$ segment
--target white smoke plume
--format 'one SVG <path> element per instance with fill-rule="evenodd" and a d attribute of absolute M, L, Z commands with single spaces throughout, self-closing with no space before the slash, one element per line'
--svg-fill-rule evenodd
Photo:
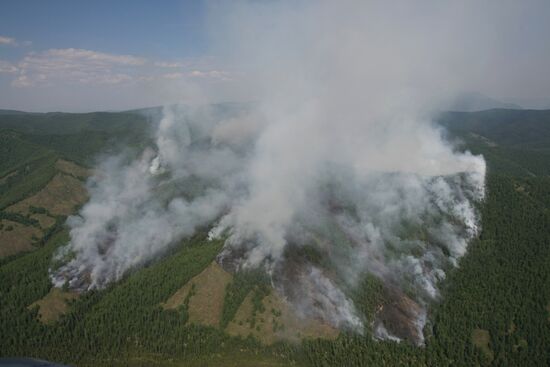
<path fill-rule="evenodd" d="M 105 159 L 97 170 L 102 173 L 88 182 L 91 198 L 77 216 L 69 218 L 71 241 L 63 251 L 75 254 L 70 263 L 52 272 L 53 283 L 96 288 L 117 280 L 129 270 L 158 256 L 180 239 L 191 236 L 199 227 L 212 226 L 210 237 L 226 239 L 220 262 L 229 259 L 239 267 L 266 267 L 275 283 L 301 313 L 309 313 L 338 327 L 362 330 L 363 322 L 348 294 L 363 274 L 370 273 L 399 289 L 416 290 L 415 302 L 422 306 L 439 297 L 438 284 L 466 252 L 468 244 L 479 230 L 475 203 L 484 197 L 485 162 L 482 157 L 455 150 L 432 120 L 440 105 L 461 89 L 462 53 L 469 45 L 449 42 L 457 38 L 464 12 L 445 5 L 426 10 L 426 17 L 407 17 L 420 11 L 408 2 L 388 7 L 360 1 L 342 2 L 325 1 L 278 3 L 226 3 L 212 6 L 214 54 L 242 70 L 243 79 L 234 87 L 248 89 L 255 103 L 244 105 L 166 107 L 156 130 L 155 145 L 132 161 L 122 156 Z M 308 245 L 327 259 L 326 265 L 288 260 L 288 252 Z M 416 311 L 422 328 L 426 312 Z M 396 338 L 380 324 L 379 331 Z"/>

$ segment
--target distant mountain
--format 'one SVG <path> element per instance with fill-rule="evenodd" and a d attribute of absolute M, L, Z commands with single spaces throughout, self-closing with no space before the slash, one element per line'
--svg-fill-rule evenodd
<path fill-rule="evenodd" d="M 0 109 L 0 115 L 7 115 L 22 114 L 26 114 L 27 112 L 20 111 L 16 110 L 2 109 Z"/>
<path fill-rule="evenodd" d="M 452 102 L 448 108 L 448 110 L 454 111 L 465 112 L 472 112 L 498 108 L 505 109 L 522 109 L 522 107 L 518 105 L 510 103 L 506 103 L 501 101 L 496 100 L 492 98 L 476 92 L 469 92 L 467 93 L 462 93 Z"/>

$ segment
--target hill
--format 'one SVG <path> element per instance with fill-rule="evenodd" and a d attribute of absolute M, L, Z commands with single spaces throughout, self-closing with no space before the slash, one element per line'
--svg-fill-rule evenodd
<path fill-rule="evenodd" d="M 0 115 L 6 115 L 21 114 L 25 114 L 26 112 L 15 110 L 4 109 L 0 109 Z"/>
<path fill-rule="evenodd" d="M 488 162 L 487 197 L 481 208 L 483 231 L 444 282 L 442 301 L 432 307 L 424 330 L 425 346 L 417 347 L 406 341 L 398 342 L 374 340 L 371 329 L 366 328 L 363 334 L 339 332 L 315 320 L 304 321 L 291 310 L 263 273 L 256 271 L 236 272 L 215 262 L 223 242 L 206 240 L 206 230 L 176 245 L 166 254 L 104 289 L 78 294 L 68 289 L 53 289 L 48 274 L 54 252 L 69 239 L 63 223 L 86 199 L 85 183 L 97 154 L 129 145 L 138 148 L 148 145 L 148 127 L 153 118 L 142 111 L 134 112 L 74 114 L 4 114 L 0 119 L 0 357 L 34 357 L 82 366 L 122 365 L 129 366 L 344 366 L 388 365 L 436 366 L 473 365 L 550 365 L 550 229 L 550 111 L 518 110 L 489 110 L 477 112 L 450 112 L 442 114 L 438 121 L 460 148 L 483 154 Z M 366 319 L 372 321 L 378 313 L 393 321 L 407 310 L 406 296 L 399 301 L 373 277 L 365 276 L 353 293 L 353 300 Z M 322 259 L 307 249 L 291 256 Z M 236 106 L 219 106 L 220 113 Z"/>
<path fill-rule="evenodd" d="M 457 112 L 449 112 L 441 115 L 440 122 L 454 137 L 462 139 L 468 148 L 477 154 L 483 154 L 486 158 L 490 167 L 498 172 L 522 176 L 546 176 L 550 174 L 548 162 L 550 161 L 550 110 L 522 110 L 495 109 L 471 113 Z"/>
<path fill-rule="evenodd" d="M 468 93 L 463 93 L 458 96 L 448 108 L 448 109 L 452 111 L 473 112 L 486 110 L 493 109 L 521 109 L 521 107 L 515 104 L 502 102 L 489 97 L 479 93 L 473 92 Z"/>

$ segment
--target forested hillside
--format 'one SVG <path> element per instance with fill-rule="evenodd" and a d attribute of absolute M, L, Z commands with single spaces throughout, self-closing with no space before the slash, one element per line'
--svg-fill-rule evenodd
<path fill-rule="evenodd" d="M 442 300 L 430 309 L 425 334 L 425 346 L 417 347 L 407 342 L 376 341 L 367 327 L 362 335 L 329 330 L 321 325 L 293 326 L 293 316 L 285 310 L 263 274 L 256 272 L 228 274 L 212 265 L 222 246 L 221 241 L 206 241 L 206 230 L 172 248 L 169 253 L 103 290 L 79 294 L 69 289 L 52 289 L 48 274 L 54 251 L 69 239 L 64 220 L 86 201 L 84 183 L 92 172 L 95 154 L 128 146 L 137 148 L 147 145 L 148 118 L 142 112 L 71 114 L 31 114 L 11 112 L 0 113 L 0 357 L 35 357 L 81 366 L 287 366 L 475 366 L 550 366 L 550 111 L 491 110 L 472 113 L 445 113 L 439 120 L 460 147 L 485 156 L 488 163 L 487 196 L 481 207 L 483 229 L 459 264 L 444 281 Z M 366 318 L 388 301 L 376 279 L 366 277 L 354 294 L 354 300 Z M 205 320 L 196 316 L 205 306 L 202 299 L 216 299 L 218 303 L 207 305 L 218 317 Z M 221 293 L 209 294 L 202 284 L 213 284 L 223 278 Z"/>
<path fill-rule="evenodd" d="M 483 154 L 494 172 L 520 176 L 544 176 L 550 175 L 550 167 L 548 163 L 550 159 L 550 110 L 517 110 L 496 109 L 472 113 L 456 112 L 443 113 L 439 122 L 448 129 L 454 136 L 463 140 L 469 149 L 478 154 Z"/>

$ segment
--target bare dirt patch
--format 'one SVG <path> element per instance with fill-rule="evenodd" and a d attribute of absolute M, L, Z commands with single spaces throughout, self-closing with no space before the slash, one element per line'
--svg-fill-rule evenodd
<path fill-rule="evenodd" d="M 55 168 L 62 172 L 70 175 L 80 179 L 85 179 L 91 175 L 91 170 L 80 166 L 70 161 L 60 159 L 55 162 Z"/>
<path fill-rule="evenodd" d="M 472 343 L 481 350 L 490 363 L 494 358 L 494 354 L 489 345 L 490 343 L 490 334 L 487 330 L 481 329 L 474 329 L 472 332 Z"/>
<path fill-rule="evenodd" d="M 163 306 L 164 309 L 175 309 L 185 303 L 188 297 L 188 304 L 189 322 L 212 326 L 218 326 L 220 322 L 224 301 L 225 291 L 227 284 L 232 280 L 232 275 L 225 271 L 214 261 L 205 269 L 199 274 L 190 280 L 185 286 L 181 288 L 166 301 Z"/>
<path fill-rule="evenodd" d="M 26 226 L 19 223 L 7 220 L 0 220 L 0 257 L 10 256 L 24 251 L 30 251 L 34 249 L 33 243 L 39 238 L 42 237 L 42 233 L 40 229 L 30 226 Z"/>
<path fill-rule="evenodd" d="M 379 332 L 383 330 L 391 335 L 401 339 L 405 339 L 416 345 L 420 345 L 423 339 L 422 331 L 417 322 L 422 313 L 422 307 L 416 302 L 406 295 L 400 290 L 394 287 L 388 286 L 384 288 L 384 301 L 378 307 L 375 313 L 374 330 Z"/>
<path fill-rule="evenodd" d="M 54 215 L 69 215 L 73 213 L 76 206 L 83 204 L 88 198 L 86 190 L 81 181 L 67 174 L 57 173 L 45 187 L 36 194 L 17 203 L 7 208 L 7 211 L 20 213 L 26 215 L 29 211 L 29 206 L 44 208 L 50 213 Z"/>
<path fill-rule="evenodd" d="M 38 313 L 40 321 L 47 324 L 57 321 L 61 316 L 69 311 L 69 301 L 78 298 L 78 293 L 64 291 L 59 288 L 53 287 L 46 296 L 28 306 L 29 310 L 36 306 L 39 307 Z"/>
<path fill-rule="evenodd" d="M 298 343 L 305 338 L 315 338 L 334 339 L 339 335 L 339 331 L 331 326 L 319 320 L 302 318 L 297 315 L 289 304 L 273 289 L 268 295 L 262 299 L 263 310 L 257 311 L 254 316 L 254 307 L 253 300 L 254 290 L 249 293 L 237 311 L 234 319 L 227 326 L 226 331 L 229 335 L 246 337 L 250 335 L 256 338 L 265 344 L 269 345 L 281 340 L 285 340 Z"/>

